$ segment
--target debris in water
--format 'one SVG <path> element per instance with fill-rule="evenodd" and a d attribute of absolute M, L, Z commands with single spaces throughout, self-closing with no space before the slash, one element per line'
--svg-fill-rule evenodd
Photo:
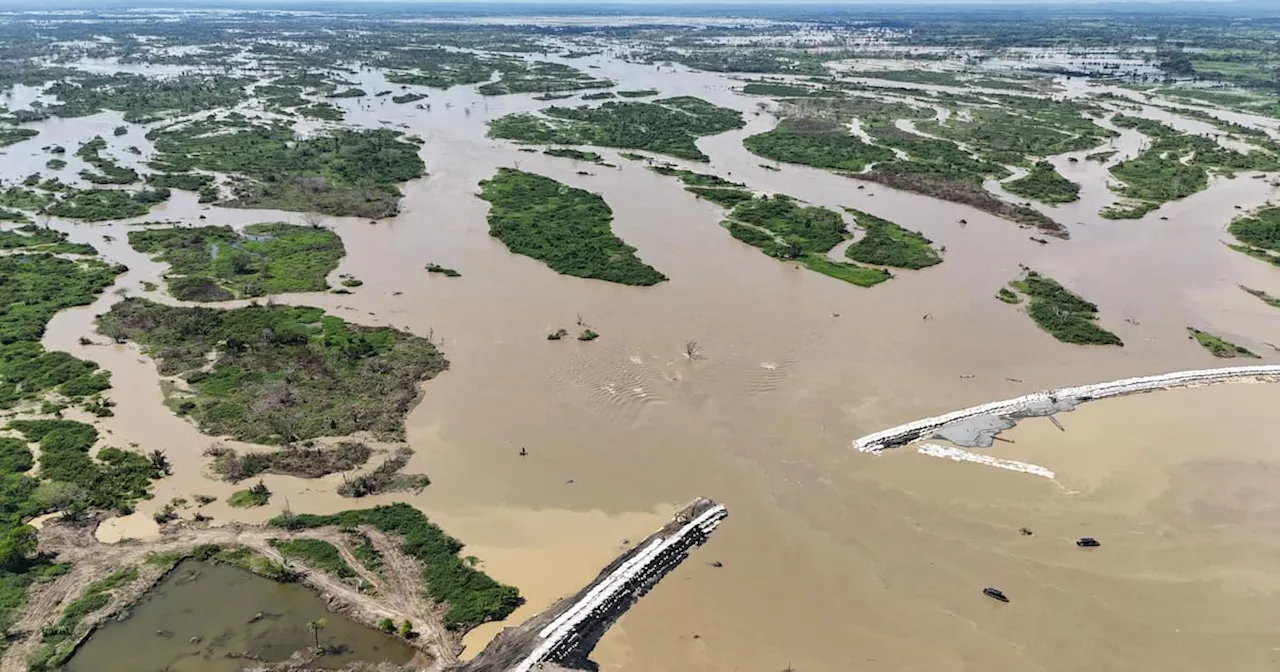
<path fill-rule="evenodd" d="M 522 446 L 519 453 L 520 456 L 523 457 L 528 455 L 528 452 L 526 448 Z"/>
<path fill-rule="evenodd" d="M 1033 531 L 1027 527 L 1023 527 L 1019 529 L 1019 533 L 1023 536 L 1033 536 Z"/>
<path fill-rule="evenodd" d="M 1047 417 L 1059 430 L 1065 432 L 1065 427 L 1059 422 L 1053 414 Z"/>
<path fill-rule="evenodd" d="M 988 587 L 983 589 L 983 594 L 987 596 L 1002 602 L 1007 603 L 1010 601 L 1003 592 L 993 587 Z"/>
<path fill-rule="evenodd" d="M 1095 539 L 1091 537 L 1083 537 L 1076 541 L 1076 545 L 1080 547 L 1098 547 L 1102 544 Z"/>

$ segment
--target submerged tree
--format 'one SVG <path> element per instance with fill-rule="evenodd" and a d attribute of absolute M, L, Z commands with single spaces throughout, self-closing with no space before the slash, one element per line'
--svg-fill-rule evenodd
<path fill-rule="evenodd" d="M 320 634 L 323 629 L 327 627 L 327 619 L 323 618 L 319 618 L 308 622 L 307 625 L 308 630 L 311 631 L 314 637 L 315 648 L 320 650 Z"/>

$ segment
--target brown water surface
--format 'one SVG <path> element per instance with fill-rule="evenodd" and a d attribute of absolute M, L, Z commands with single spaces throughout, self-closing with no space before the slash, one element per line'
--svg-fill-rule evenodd
<path fill-rule="evenodd" d="M 1238 283 L 1280 294 L 1275 271 L 1220 244 L 1236 203 L 1249 208 L 1275 196 L 1267 182 L 1240 176 L 1135 221 L 1103 221 L 1096 210 L 1111 201 L 1101 167 L 1080 162 L 1070 177 L 1086 181 L 1082 202 L 1050 210 L 1071 229 L 1072 239 L 1039 246 L 1029 230 L 971 209 L 791 165 L 767 171 L 740 141 L 776 123 L 721 75 L 649 68 L 600 57 L 590 60 L 628 89 L 657 87 L 666 95 L 696 95 L 746 112 L 748 128 L 701 140 L 711 165 L 682 164 L 824 206 L 852 206 L 920 230 L 946 249 L 945 263 L 863 290 L 773 259 L 734 240 L 718 224 L 723 211 L 684 192 L 679 183 L 602 149 L 616 169 L 527 153 L 484 135 L 486 119 L 542 105 L 528 96 L 481 97 L 468 87 L 431 92 L 431 109 L 339 99 L 352 123 L 401 125 L 421 137 L 429 175 L 405 186 L 404 214 L 384 222 L 330 218 L 349 251 L 338 270 L 365 281 L 352 295 L 313 294 L 278 297 L 279 302 L 315 305 L 356 323 L 401 327 L 439 341 L 453 367 L 424 386 L 425 400 L 407 418 L 414 470 L 431 475 L 427 491 L 352 502 L 333 493 L 340 476 L 314 481 L 268 476 L 272 505 L 248 511 L 206 506 L 216 521 L 266 519 L 284 506 L 320 513 L 390 501 L 409 500 L 458 537 L 496 578 L 520 586 L 530 600 L 518 618 L 581 586 L 623 545 L 657 528 L 674 507 L 701 494 L 726 503 L 732 514 L 713 539 L 607 634 L 597 654 L 604 669 L 631 672 L 765 670 L 895 670 L 1262 669 L 1272 664 L 1275 533 L 1267 515 L 1276 498 L 1269 447 L 1280 387 L 1230 386 L 1106 402 L 1064 417 L 1065 435 L 1043 421 L 1020 426 L 994 454 L 1046 465 L 1060 474 L 1057 482 L 897 451 L 878 458 L 850 451 L 851 439 L 900 422 L 1039 389 L 1217 364 L 1184 334 L 1186 325 L 1208 328 L 1271 358 L 1280 325 L 1276 311 L 1236 288 Z M 502 166 L 516 165 L 601 194 L 615 211 L 614 231 L 671 281 L 636 289 L 559 275 L 490 238 L 476 184 Z M 134 514 L 103 530 L 106 538 L 155 534 L 151 512 L 172 496 L 225 495 L 237 487 L 208 479 L 200 453 L 212 440 L 164 408 L 154 366 L 132 346 L 77 343 L 118 296 L 109 293 L 94 306 L 63 312 L 50 325 L 45 345 L 92 359 L 112 372 L 117 415 L 100 422 L 114 442 L 166 449 L 176 470 Z M 1099 304 L 1103 324 L 1125 339 L 1125 349 L 1061 345 L 993 294 L 1020 273 L 1020 263 L 1045 272 Z M 141 294 L 143 281 L 159 282 L 165 268 L 128 249 L 126 224 L 81 225 L 52 222 L 131 268 L 118 287 Z M 296 214 L 200 207 L 192 194 L 178 194 L 149 218 L 231 225 L 298 218 Z M 603 336 L 593 343 L 545 340 L 557 328 L 575 329 L 579 317 Z M 74 137 L 42 137 L 8 148 L 13 156 L 55 140 L 73 148 Z M 389 88 L 377 71 L 361 71 L 359 86 L 369 91 Z M 1070 541 L 1085 534 L 1100 537 L 1103 548 L 1081 552 Z M 1003 588 L 1013 601 L 1003 605 L 981 596 L 987 584 Z M 425 273 L 428 261 L 462 271 L 456 280 Z M 117 120 L 92 116 L 83 130 L 87 137 Z M 698 340 L 704 357 L 693 362 L 683 355 L 685 341 Z M 498 626 L 488 626 L 467 639 L 473 653 Z"/>

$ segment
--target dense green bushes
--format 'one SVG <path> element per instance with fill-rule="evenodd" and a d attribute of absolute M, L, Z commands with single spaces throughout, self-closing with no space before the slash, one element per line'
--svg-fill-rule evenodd
<path fill-rule="evenodd" d="M 201 122 L 193 122 L 174 130 L 151 132 L 159 156 L 151 167 L 173 174 L 198 169 L 243 176 L 231 185 L 235 198 L 230 204 L 239 207 L 263 207 L 308 212 L 378 218 L 396 214 L 400 195 L 398 184 L 422 175 L 425 169 L 416 145 L 403 139 L 401 134 L 384 129 L 363 131 L 341 130 L 300 139 L 285 125 L 256 126 L 232 122 Z"/>
<path fill-rule="evenodd" d="M 116 163 L 111 159 L 101 155 L 101 151 L 106 148 L 107 144 L 105 140 L 98 135 L 81 146 L 75 155 L 81 158 L 88 164 L 98 169 L 99 174 L 88 170 L 81 171 L 80 175 L 85 180 L 95 184 L 108 184 L 115 185 L 132 184 L 139 180 L 139 174 L 132 169 L 123 167 Z"/>
<path fill-rule="evenodd" d="M 269 524 L 288 529 L 311 528 L 330 526 L 352 527 L 362 525 L 370 525 L 386 533 L 398 535 L 403 539 L 402 551 L 420 561 L 428 598 L 436 602 L 449 605 L 444 617 L 445 625 L 451 629 L 464 631 L 484 622 L 506 618 L 522 601 L 516 588 L 499 584 L 482 572 L 468 565 L 457 553 L 463 548 L 461 543 L 447 535 L 418 510 L 404 503 L 369 509 L 348 511 L 328 516 L 303 514 L 282 516 L 272 519 Z"/>
<path fill-rule="evenodd" d="M 707 161 L 708 157 L 696 148 L 696 138 L 742 127 L 745 123 L 740 113 L 694 97 L 676 97 L 647 102 L 609 102 L 597 107 L 581 107 L 575 108 L 553 107 L 543 110 L 542 115 L 518 114 L 506 115 L 491 122 L 489 132 L 491 137 L 531 143 L 573 145 L 591 145 L 629 149 L 641 149 L 697 161 Z"/>
<path fill-rule="evenodd" d="M 659 174 L 678 177 L 685 186 L 685 190 L 699 197 L 731 210 L 737 204 L 754 199 L 754 192 L 746 189 L 744 184 L 729 181 L 715 175 L 694 172 L 663 164 L 649 164 L 649 169 Z"/>
<path fill-rule="evenodd" d="M 1280 265 L 1280 208 L 1268 207 L 1257 211 L 1246 217 L 1236 219 L 1228 227 L 1229 233 L 1243 243 L 1243 245 L 1231 245 L 1232 248 L 1276 265 Z"/>
<path fill-rule="evenodd" d="M 77 117 L 90 115 L 106 109 L 124 112 L 124 121 L 139 122 L 166 112 L 189 114 L 238 105 L 245 97 L 245 86 L 249 81 L 221 75 L 182 75 L 160 79 L 131 73 L 93 74 L 73 70 L 71 75 L 53 83 L 45 92 L 59 100 L 61 104 L 48 108 L 53 115 L 64 117 Z"/>
<path fill-rule="evenodd" d="M 494 177 L 481 183 L 481 197 L 491 203 L 489 216 L 490 234 L 504 242 L 511 251 L 542 261 L 559 273 L 632 285 L 653 285 L 667 278 L 635 257 L 635 249 L 617 238 L 611 231 L 612 211 L 601 197 L 540 175 L 502 167 Z"/>
<path fill-rule="evenodd" d="M 121 513 L 131 513 L 136 500 L 150 498 L 148 491 L 150 481 L 164 476 L 162 470 L 149 458 L 139 453 L 112 448 L 102 448 L 95 457 L 89 454 L 98 437 L 97 431 L 90 425 L 68 420 L 13 420 L 8 427 L 22 433 L 29 440 L 40 445 L 39 465 L 41 479 L 70 484 L 78 488 L 83 505 L 94 508 L 112 509 Z"/>
<path fill-rule="evenodd" d="M 724 224 L 734 238 L 758 248 L 767 255 L 780 259 L 796 260 L 809 269 L 859 286 L 868 287 L 889 279 L 891 274 L 881 269 L 872 269 L 828 259 L 825 254 L 849 236 L 845 223 L 838 213 L 819 207 L 802 205 L 786 195 L 762 196 L 739 204 L 733 208 Z"/>
<path fill-rule="evenodd" d="M 1004 188 L 1010 192 L 1045 203 L 1055 204 L 1072 202 L 1079 199 L 1080 185 L 1065 178 L 1048 161 L 1037 161 L 1028 174 L 1021 178 L 1005 183 Z"/>
<path fill-rule="evenodd" d="M 871 163 L 889 161 L 895 158 L 895 154 L 888 148 L 868 144 L 850 134 L 847 129 L 834 122 L 810 118 L 786 118 L 773 130 L 745 138 L 743 144 L 750 152 L 768 159 L 848 172 L 861 172 Z"/>
<path fill-rule="evenodd" d="M 941 263 L 942 259 L 931 246 L 931 241 L 919 233 L 910 231 L 894 223 L 857 210 L 847 209 L 854 217 L 858 226 L 865 230 L 865 236 L 846 249 L 846 257 L 866 263 L 910 269 L 920 269 Z"/>
<path fill-rule="evenodd" d="M 403 418 L 418 399 L 418 384 L 448 367 L 448 363 L 428 340 L 387 328 L 368 328 L 351 325 L 316 308 L 253 306 L 231 310 L 171 307 L 132 297 L 116 304 L 98 322 L 100 331 L 110 337 L 134 340 L 156 359 L 162 375 L 184 375 L 193 394 L 174 392 L 169 401 L 178 413 L 189 415 L 206 433 L 262 443 L 278 443 L 367 431 L 390 441 L 403 438 Z M 212 366 L 206 367 L 208 353 L 216 353 Z"/>
<path fill-rule="evenodd" d="M 1125 207 L 1108 209 L 1102 213 L 1104 217 L 1115 219 L 1141 217 L 1163 203 L 1184 198 L 1207 188 L 1210 171 L 1227 172 L 1241 170 L 1275 170 L 1280 168 L 1280 160 L 1270 152 L 1258 150 L 1245 154 L 1224 148 L 1211 138 L 1181 132 L 1162 123 L 1143 118 L 1118 115 L 1112 121 L 1119 127 L 1136 129 L 1151 138 L 1152 144 L 1137 156 L 1112 166 L 1110 172 L 1121 184 L 1112 188 L 1118 193 L 1136 202 Z"/>
<path fill-rule="evenodd" d="M 1029 297 L 1028 313 L 1036 323 L 1060 341 L 1075 344 L 1114 345 L 1123 346 L 1121 338 L 1097 325 L 1097 306 L 1068 290 L 1056 281 L 1032 271 L 1022 280 L 1011 282 L 1010 286 Z"/>
<path fill-rule="evenodd" d="M 44 392 L 57 388 L 65 395 L 75 397 L 91 395 L 108 387 L 106 375 L 97 373 L 97 364 L 76 359 L 66 353 L 45 351 L 39 342 L 47 323 L 58 310 L 91 303 L 124 269 L 94 260 L 75 261 L 43 254 L 0 254 L 0 305 L 12 307 L 0 313 L 0 408 L 10 407 L 19 400 L 38 398 Z M 68 243 L 56 242 L 54 247 Z"/>
<path fill-rule="evenodd" d="M 176 299 L 197 301 L 222 300 L 240 297 L 252 297 L 289 292 L 322 291 L 328 288 L 326 278 L 337 266 L 345 251 L 341 238 L 330 230 L 282 223 L 261 223 L 247 226 L 242 234 L 236 233 L 230 226 L 151 229 L 130 231 L 127 238 L 132 247 L 170 265 L 172 273 L 183 277 L 169 277 L 170 292 Z"/>

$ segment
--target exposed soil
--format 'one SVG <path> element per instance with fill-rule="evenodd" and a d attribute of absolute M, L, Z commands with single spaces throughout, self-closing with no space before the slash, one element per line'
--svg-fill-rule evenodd
<path fill-rule="evenodd" d="M 396 623 L 411 620 L 418 635 L 408 642 L 422 653 L 409 665 L 415 669 L 440 670 L 457 663 L 461 645 L 461 635 L 447 630 L 440 619 L 446 607 L 426 600 L 419 563 L 399 550 L 399 544 L 371 527 L 359 529 L 381 555 L 383 564 L 380 572 L 370 572 L 352 555 L 350 536 L 332 527 L 291 532 L 276 528 L 234 524 L 221 527 L 196 528 L 181 526 L 166 528 L 157 542 L 102 544 L 93 537 L 97 521 L 74 525 L 51 520 L 40 531 L 39 551 L 56 556 L 59 561 L 71 563 L 71 570 L 49 582 L 33 586 L 11 632 L 18 637 L 0 656 L 0 672 L 22 672 L 30 655 L 40 646 L 40 629 L 56 621 L 68 604 L 80 597 L 90 584 L 125 566 L 137 566 L 140 578 L 116 592 L 108 606 L 85 617 L 83 638 L 103 623 L 135 602 L 165 575 L 169 567 L 146 562 L 148 555 L 170 553 L 205 544 L 246 547 L 292 569 L 304 571 L 301 582 L 318 591 L 332 610 L 374 628 L 385 617 Z M 269 539 L 312 538 L 334 544 L 344 559 L 377 593 L 364 595 L 352 585 L 328 573 L 313 570 L 294 558 L 286 559 L 269 543 Z"/>

